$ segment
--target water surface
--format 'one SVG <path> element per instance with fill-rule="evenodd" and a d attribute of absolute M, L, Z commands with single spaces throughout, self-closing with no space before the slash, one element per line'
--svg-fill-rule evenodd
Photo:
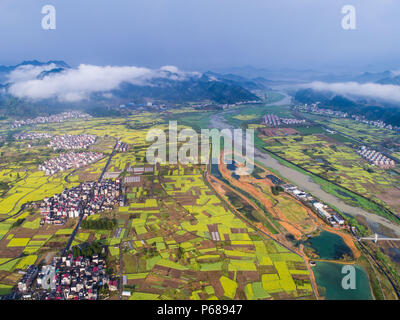
<path fill-rule="evenodd" d="M 342 237 L 336 234 L 322 230 L 321 234 L 315 237 L 311 238 L 305 242 L 306 245 L 314 249 L 321 259 L 338 260 L 342 258 L 346 255 L 352 255 L 351 249 L 347 246 Z"/>
<path fill-rule="evenodd" d="M 342 274 L 342 269 L 345 265 L 336 263 L 316 261 L 316 267 L 313 267 L 314 276 L 319 287 L 325 288 L 325 290 L 319 290 L 320 295 L 324 295 L 327 300 L 372 300 L 373 298 L 367 274 L 361 266 L 355 265 L 354 266 L 356 270 L 356 289 L 352 290 L 352 289 L 345 290 L 342 286 L 342 280 L 346 273 Z"/>

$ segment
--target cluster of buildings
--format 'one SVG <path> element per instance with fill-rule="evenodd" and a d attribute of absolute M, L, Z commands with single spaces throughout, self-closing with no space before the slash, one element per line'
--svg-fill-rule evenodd
<path fill-rule="evenodd" d="M 153 172 L 153 167 L 130 167 L 132 166 L 128 167 L 127 172 L 130 173 L 136 174 L 140 175 L 146 173 Z"/>
<path fill-rule="evenodd" d="M 18 285 L 18 291 L 23 299 L 44 300 L 97 300 L 99 297 L 99 290 L 106 285 L 110 291 L 118 291 L 118 281 L 106 272 L 106 263 L 105 259 L 96 254 L 92 255 L 89 259 L 81 256 L 74 258 L 72 254 L 65 254 L 60 257 L 54 257 L 50 265 L 44 265 L 39 273 L 36 266 L 29 266 L 23 278 Z"/>
<path fill-rule="evenodd" d="M 19 140 L 34 140 L 45 139 L 49 139 L 53 136 L 51 134 L 47 133 L 32 132 L 28 132 L 26 133 L 22 133 L 16 134 L 14 135 L 14 139 Z"/>
<path fill-rule="evenodd" d="M 119 152 L 125 152 L 127 151 L 129 147 L 128 144 L 121 142 L 123 141 L 118 141 L 116 145 L 115 150 Z"/>
<path fill-rule="evenodd" d="M 57 194 L 50 198 L 44 198 L 43 202 L 40 205 L 40 211 L 42 216 L 41 225 L 48 224 L 63 225 L 70 218 L 77 218 L 82 214 L 86 216 L 112 209 L 123 197 L 121 194 L 121 188 L 120 179 L 114 180 L 102 180 L 99 182 L 87 182 L 75 187 L 65 189 L 61 194 Z"/>
<path fill-rule="evenodd" d="M 99 288 L 107 285 L 110 291 L 114 291 L 118 290 L 118 281 L 110 277 L 106 271 L 106 264 L 105 260 L 97 255 L 94 255 L 89 258 L 80 257 L 74 258 L 72 254 L 53 258 L 52 266 L 44 266 L 41 273 L 39 273 L 37 284 L 37 289 L 44 289 L 41 299 L 48 300 L 97 300 L 99 297 Z M 50 288 L 47 283 L 46 279 L 50 279 Z"/>
<path fill-rule="evenodd" d="M 295 125 L 304 124 L 306 121 L 304 119 L 286 118 L 281 118 L 275 115 L 271 114 L 268 114 L 263 117 L 263 123 L 267 125 L 270 125 L 275 127 L 277 126 L 281 126 L 282 124 L 287 125 Z"/>
<path fill-rule="evenodd" d="M 16 128 L 27 125 L 43 124 L 48 123 L 60 123 L 66 121 L 70 119 L 82 119 L 86 120 L 92 118 L 89 114 L 80 112 L 81 111 L 70 111 L 68 112 L 62 112 L 64 113 L 54 115 L 41 117 L 37 117 L 33 119 L 17 120 L 14 121 L 11 127 Z"/>
<path fill-rule="evenodd" d="M 300 111 L 301 112 L 309 113 L 326 116 L 330 117 L 341 118 L 345 118 L 349 117 L 349 114 L 345 112 L 333 110 L 332 109 L 320 108 L 318 106 L 319 103 L 315 103 L 310 105 L 306 104 L 297 106 L 293 109 Z"/>
<path fill-rule="evenodd" d="M 371 164 L 379 167 L 383 169 L 387 169 L 395 167 L 396 165 L 395 161 L 387 157 L 381 153 L 375 150 L 369 149 L 365 146 L 362 146 L 359 150 L 358 152 L 361 156 L 363 158 L 369 162 Z"/>
<path fill-rule="evenodd" d="M 254 104 L 261 104 L 265 103 L 261 100 L 249 100 L 247 101 L 241 101 L 236 103 L 235 105 L 239 105 Z"/>
<path fill-rule="evenodd" d="M 103 158 L 104 157 L 103 153 L 88 152 L 78 153 L 71 152 L 67 153 L 63 153 L 58 157 L 47 160 L 43 164 L 39 165 L 39 170 L 44 171 L 46 175 L 53 175 L 58 172 L 67 170 L 73 168 L 79 168 L 95 162 Z"/>
<path fill-rule="evenodd" d="M 38 268 L 34 265 L 30 265 L 27 269 L 18 283 L 18 291 L 22 294 L 26 294 L 29 292 L 32 285 L 38 274 Z"/>
<path fill-rule="evenodd" d="M 351 117 L 355 121 L 359 122 L 379 128 L 384 128 L 390 130 L 400 131 L 400 127 L 387 124 L 381 120 L 367 120 L 364 116 L 356 115 L 352 115 L 346 112 L 338 111 L 326 108 L 318 108 L 319 102 L 309 105 L 307 104 L 295 106 L 294 109 L 302 112 L 309 113 L 331 117 L 340 118 L 347 118 Z"/>
<path fill-rule="evenodd" d="M 192 105 L 193 108 L 200 109 L 223 109 L 223 110 L 231 108 L 237 105 L 238 104 L 226 104 L 208 103 L 199 103 L 201 104 L 196 104 Z"/>
<path fill-rule="evenodd" d="M 320 202 L 307 193 L 299 189 L 295 186 L 291 184 L 281 185 L 286 192 L 302 202 L 312 209 L 315 212 L 324 220 L 332 226 L 344 226 L 345 222 L 344 218 L 331 208 L 328 206 Z"/>
<path fill-rule="evenodd" d="M 85 134 L 81 135 L 71 135 L 55 136 L 50 142 L 49 147 L 52 147 L 54 150 L 61 149 L 69 150 L 84 149 L 88 148 L 90 145 L 94 144 L 97 138 L 95 135 L 88 135 Z"/>
<path fill-rule="evenodd" d="M 396 126 L 393 126 L 384 122 L 380 120 L 368 120 L 361 116 L 355 115 L 350 116 L 356 121 L 359 122 L 373 126 L 379 128 L 384 128 L 390 130 L 400 131 L 400 127 Z"/>
<path fill-rule="evenodd" d="M 147 110 L 150 108 L 153 110 L 157 110 L 161 111 L 167 109 L 169 106 L 163 103 L 157 102 L 157 103 L 150 101 L 143 103 L 129 102 L 129 103 L 111 107 L 111 109 L 133 109 L 142 111 Z"/>
<path fill-rule="evenodd" d="M 264 102 L 261 100 L 253 100 L 249 101 L 243 101 L 237 102 L 233 104 L 226 104 L 208 103 L 210 102 L 197 104 L 192 105 L 193 108 L 200 109 L 215 109 L 215 108 L 224 110 L 237 106 L 249 104 L 261 104 Z"/>

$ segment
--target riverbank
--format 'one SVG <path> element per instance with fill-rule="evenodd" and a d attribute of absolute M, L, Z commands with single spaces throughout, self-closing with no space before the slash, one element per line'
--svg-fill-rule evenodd
<path fill-rule="evenodd" d="M 377 230 L 377 225 L 381 225 L 390 230 L 394 233 L 400 236 L 400 225 L 395 225 L 389 220 L 383 217 L 367 211 L 359 207 L 356 207 L 348 204 L 343 200 L 332 194 L 326 191 L 308 175 L 299 171 L 284 165 L 278 160 L 255 146 L 255 161 L 264 167 L 275 171 L 281 176 L 305 191 L 306 191 L 322 201 L 338 209 L 338 210 L 355 218 L 360 216 L 364 218 L 369 226 L 373 231 Z M 234 110 L 217 113 L 210 117 L 210 123 L 213 128 L 221 129 L 233 129 L 233 126 L 228 123 L 224 117 L 225 115 L 235 111 Z M 286 95 L 283 100 L 273 104 L 274 105 L 285 105 L 290 103 L 290 98 Z"/>

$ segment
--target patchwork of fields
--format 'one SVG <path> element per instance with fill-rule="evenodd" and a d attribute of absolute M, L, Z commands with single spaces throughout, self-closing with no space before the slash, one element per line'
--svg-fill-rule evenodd
<path fill-rule="evenodd" d="M 152 114 L 143 114 L 123 119 L 99 119 L 39 125 L 33 131 L 57 134 L 93 134 L 99 136 L 96 143 L 89 150 L 110 154 L 117 138 L 129 144 L 129 151 L 115 154 L 106 171 L 123 177 L 141 177 L 126 185 L 127 205 L 91 217 L 87 220 L 116 219 L 115 229 L 79 229 L 71 246 L 98 240 L 109 247 L 108 264 L 114 266 L 115 273 L 125 275 L 127 282 L 124 289 L 132 292 L 130 299 L 239 299 L 314 298 L 309 272 L 302 258 L 251 228 L 234 214 L 213 192 L 204 180 L 204 167 L 188 165 L 184 166 L 155 165 L 151 171 L 136 176 L 129 168 L 148 167 L 145 160 L 147 130 L 141 127 L 153 127 L 166 128 L 165 124 L 155 121 Z M 7 220 L 0 222 L 0 293 L 8 293 L 21 277 L 18 270 L 25 270 L 28 265 L 50 260 L 52 256 L 65 247 L 76 223 L 77 219 L 70 219 L 65 226 L 40 225 L 40 213 L 36 207 L 28 207 L 19 212 L 22 205 L 31 202 L 38 202 L 80 182 L 98 179 L 106 162 L 107 158 L 85 167 L 60 173 L 48 178 L 36 168 L 39 163 L 57 155 L 44 146 L 34 147 L 26 152 L 26 159 L 18 158 L 17 144 L 25 151 L 27 142 L 14 142 L 8 146 L 3 146 L 1 152 L 14 161 L 1 164 L 0 180 L 8 183 L 8 189 L 0 201 L 0 218 Z M 199 117 L 207 116 L 199 113 Z"/>
<path fill-rule="evenodd" d="M 166 166 L 158 169 L 159 186 L 154 186 L 165 191 L 157 199 L 135 200 L 126 208 L 120 208 L 119 218 L 126 221 L 120 225 L 124 227 L 124 237 L 114 242 L 124 241 L 122 269 L 128 280 L 128 285 L 135 285 L 135 300 L 138 293 L 151 294 L 155 297 L 178 299 L 189 295 L 191 299 L 241 298 L 250 299 L 312 297 L 312 291 L 308 271 L 302 258 L 271 240 L 264 239 L 226 208 L 205 184 L 200 170 L 196 167 L 180 168 Z M 134 194 L 130 199 L 137 199 L 137 189 L 131 189 Z M 114 253 L 116 257 L 119 252 L 116 247 Z"/>
<path fill-rule="evenodd" d="M 303 168 L 326 179 L 364 196 L 387 204 L 396 212 L 400 212 L 400 192 L 395 186 L 400 184 L 400 176 L 390 174 L 386 171 L 377 167 L 372 166 L 358 155 L 353 148 L 345 144 L 338 143 L 334 140 L 324 135 L 316 134 L 311 135 L 263 137 L 263 141 L 267 144 L 267 149 Z"/>

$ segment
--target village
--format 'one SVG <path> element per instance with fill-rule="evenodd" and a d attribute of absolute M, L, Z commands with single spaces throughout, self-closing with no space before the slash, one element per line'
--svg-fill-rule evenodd
<path fill-rule="evenodd" d="M 304 119 L 286 118 L 281 118 L 275 115 L 271 114 L 268 114 L 263 117 L 263 122 L 264 124 L 274 126 L 274 127 L 284 125 L 296 125 L 305 124 L 306 121 Z"/>
<path fill-rule="evenodd" d="M 19 120 L 15 120 L 12 125 L 11 128 L 18 128 L 27 125 L 32 125 L 50 123 L 59 123 L 64 122 L 71 119 L 82 119 L 86 120 L 92 118 L 89 114 L 78 111 L 71 111 L 67 112 L 64 112 L 59 114 L 48 116 L 37 117 L 32 119 Z"/>
<path fill-rule="evenodd" d="M 67 153 L 63 153 L 58 157 L 47 160 L 43 164 L 39 165 L 39 170 L 43 171 L 48 176 L 56 174 L 58 172 L 62 172 L 72 168 L 79 168 L 95 162 L 103 158 L 105 154 L 101 153 L 89 152 L 78 153 L 71 152 Z"/>
<path fill-rule="evenodd" d="M 78 186 L 66 189 L 60 194 L 55 195 L 50 198 L 45 198 L 40 205 L 40 211 L 42 216 L 41 225 L 47 224 L 64 225 L 68 218 L 78 218 L 82 214 L 86 216 L 112 209 L 115 204 L 124 205 L 124 199 L 121 193 L 121 187 L 120 180 L 116 179 L 115 181 L 106 179 L 96 182 L 91 182 L 83 183 Z"/>
<path fill-rule="evenodd" d="M 312 114 L 335 118 L 350 118 L 357 122 L 369 125 L 375 127 L 389 130 L 400 131 L 400 127 L 396 126 L 392 126 L 391 124 L 387 124 L 381 120 L 368 120 L 363 116 L 351 114 L 344 112 L 327 108 L 320 108 L 317 106 L 321 103 L 317 102 L 310 105 L 307 104 L 294 106 L 294 110 L 306 113 L 310 113 Z"/>
<path fill-rule="evenodd" d="M 17 140 L 30 140 L 45 139 L 49 139 L 53 136 L 52 135 L 48 133 L 32 132 L 26 132 L 28 133 L 23 133 L 15 134 L 14 137 Z"/>
<path fill-rule="evenodd" d="M 320 103 L 316 103 L 309 105 L 307 104 L 295 106 L 294 109 L 299 111 L 302 112 L 309 113 L 326 116 L 331 117 L 342 118 L 346 118 L 350 115 L 349 114 L 345 112 L 333 110 L 328 108 L 319 108 L 318 105 Z"/>
<path fill-rule="evenodd" d="M 375 150 L 369 149 L 365 146 L 361 146 L 361 147 L 358 151 L 359 154 L 366 160 L 371 164 L 379 167 L 383 169 L 385 169 L 394 168 L 396 165 L 395 161 L 387 157 L 381 153 Z"/>
<path fill-rule="evenodd" d="M 118 281 L 108 273 L 106 261 L 103 256 L 106 249 L 98 245 L 99 250 L 95 251 L 101 251 L 100 256 L 97 252 L 87 257 L 80 255 L 76 257 L 70 252 L 62 254 L 53 258 L 51 264 L 43 265 L 40 271 L 36 266 L 32 265 L 28 267 L 18 285 L 18 291 L 14 293 L 23 299 L 27 300 L 98 300 L 101 294 L 105 295 L 111 292 L 118 290 Z"/>
<path fill-rule="evenodd" d="M 97 138 L 95 135 L 87 135 L 83 134 L 85 135 L 69 135 L 55 136 L 50 142 L 48 146 L 53 148 L 53 150 L 63 149 L 65 150 L 69 150 L 86 149 L 91 145 L 95 143 Z"/>

